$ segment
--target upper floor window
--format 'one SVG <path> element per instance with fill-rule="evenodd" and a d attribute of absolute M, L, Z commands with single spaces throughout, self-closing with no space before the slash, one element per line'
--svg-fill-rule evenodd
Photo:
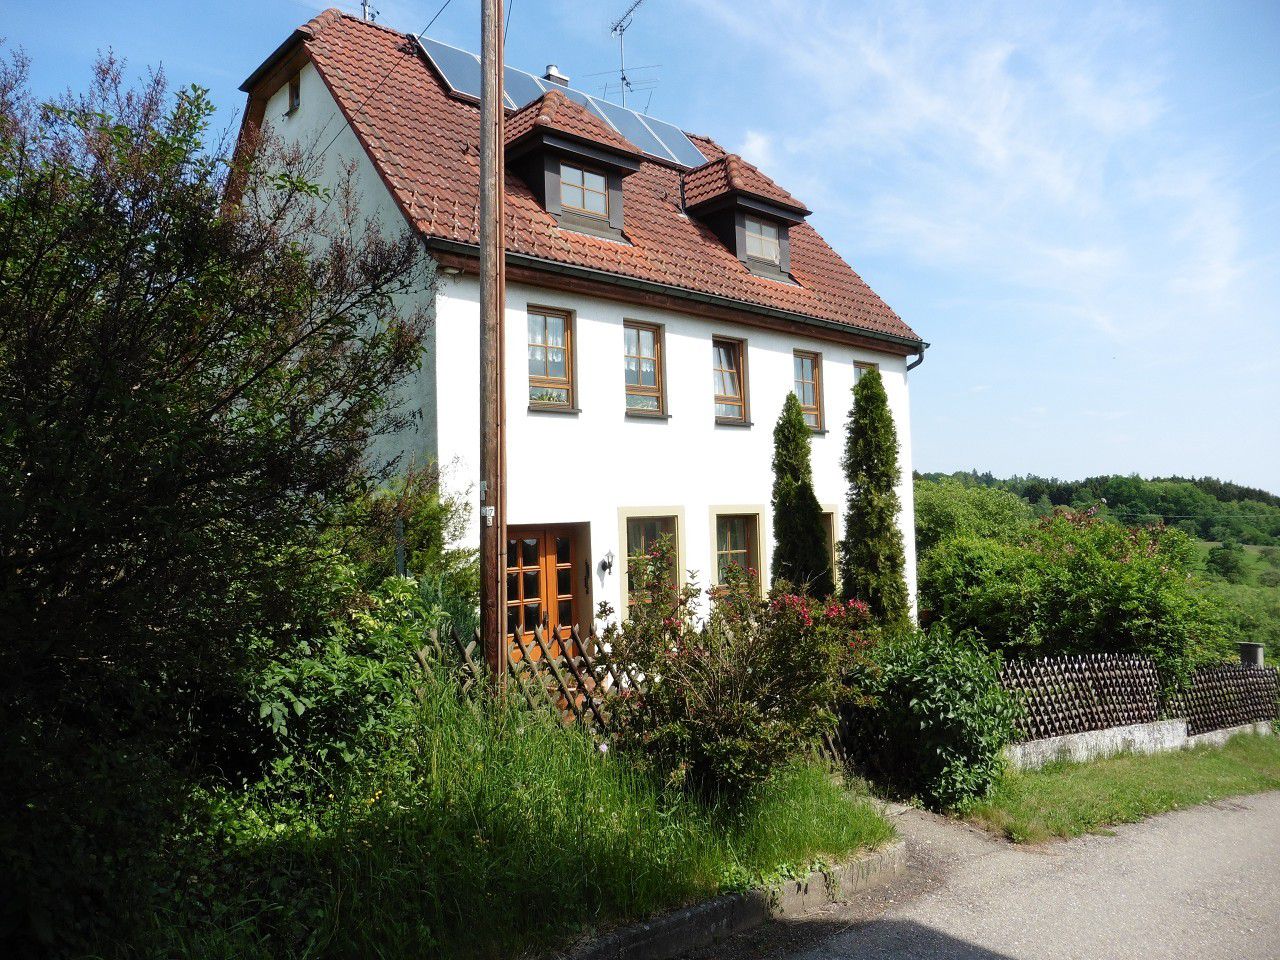
<path fill-rule="evenodd" d="M 607 178 L 601 173 L 562 162 L 560 166 L 561 184 L 561 203 L 564 208 L 581 212 L 607 219 L 609 215 L 609 194 Z"/>
<path fill-rule="evenodd" d="M 747 256 L 779 265 L 781 258 L 780 234 L 778 224 L 749 215 L 744 217 L 745 240 Z"/>
<path fill-rule="evenodd" d="M 625 382 L 627 411 L 639 414 L 664 414 L 665 408 L 661 327 L 629 321 L 624 324 L 625 342 Z"/>
<path fill-rule="evenodd" d="M 854 378 L 855 385 L 865 371 L 872 369 L 878 369 L 878 364 L 861 362 L 854 362 L 855 371 Z"/>
<path fill-rule="evenodd" d="M 288 86 L 288 108 L 287 113 L 291 114 L 300 107 L 300 74 L 295 74 L 290 80 Z"/>
<path fill-rule="evenodd" d="M 713 340 L 713 366 L 715 390 L 715 412 L 717 421 L 731 423 L 747 423 L 747 415 L 744 360 L 744 342 L 737 340 L 717 338 Z"/>
<path fill-rule="evenodd" d="M 795 391 L 807 424 L 814 430 L 821 430 L 823 426 L 821 376 L 821 354 L 814 352 L 796 350 L 793 357 Z"/>
<path fill-rule="evenodd" d="M 528 319 L 529 400 L 531 406 L 573 408 L 572 329 L 569 314 L 538 308 L 529 308 Z"/>

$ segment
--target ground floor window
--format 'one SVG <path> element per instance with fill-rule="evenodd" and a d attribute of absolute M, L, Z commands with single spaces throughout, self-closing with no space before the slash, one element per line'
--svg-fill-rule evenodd
<path fill-rule="evenodd" d="M 716 565 L 718 581 L 723 583 L 734 566 L 744 571 L 759 571 L 758 536 L 758 516 L 754 514 L 734 514 L 716 516 Z"/>
<path fill-rule="evenodd" d="M 628 559 L 649 552 L 664 537 L 670 538 L 674 546 L 678 544 L 678 535 L 677 518 L 673 516 L 651 516 L 649 517 L 631 517 L 627 519 L 626 526 L 627 542 L 626 546 Z M 634 585 L 629 563 L 627 582 L 628 598 L 633 593 Z M 674 585 L 676 570 L 670 571 L 672 584 Z"/>

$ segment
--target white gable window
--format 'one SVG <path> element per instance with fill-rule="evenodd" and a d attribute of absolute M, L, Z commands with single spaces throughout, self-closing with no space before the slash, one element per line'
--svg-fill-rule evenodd
<path fill-rule="evenodd" d="M 744 221 L 746 248 L 747 256 L 777 264 L 780 260 L 780 246 L 778 224 L 751 216 L 745 216 Z"/>

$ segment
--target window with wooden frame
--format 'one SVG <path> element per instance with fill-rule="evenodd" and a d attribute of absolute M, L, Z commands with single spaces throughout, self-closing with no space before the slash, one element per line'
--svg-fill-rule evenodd
<path fill-rule="evenodd" d="M 633 594 L 634 582 L 632 572 L 632 558 L 651 552 L 661 539 L 665 537 L 670 539 L 673 547 L 678 552 L 678 531 L 677 518 L 673 516 L 654 516 L 650 517 L 629 517 L 626 522 L 626 546 L 628 563 L 627 588 L 628 599 Z M 674 566 L 669 572 L 669 581 L 673 590 L 676 583 L 677 571 Z"/>
<path fill-rule="evenodd" d="M 758 539 L 758 514 L 737 514 L 733 515 L 716 515 L 716 560 L 717 582 L 724 584 L 732 567 L 737 567 L 746 573 L 756 576 L 759 570 Z"/>
<path fill-rule="evenodd" d="M 855 371 L 854 378 L 855 385 L 860 380 L 863 373 L 871 369 L 878 369 L 878 364 L 863 362 L 854 362 Z"/>
<path fill-rule="evenodd" d="M 624 324 L 625 347 L 624 355 L 626 402 L 627 412 L 640 415 L 660 415 L 665 413 L 664 381 L 662 347 L 662 330 L 658 326 L 629 321 Z"/>
<path fill-rule="evenodd" d="M 528 311 L 528 340 L 529 402 L 532 407 L 573 409 L 572 331 L 571 317 L 568 313 L 531 307 Z"/>
<path fill-rule="evenodd" d="M 747 424 L 747 400 L 745 360 L 745 341 L 716 338 L 713 342 L 713 364 L 715 399 L 715 413 L 718 423 Z"/>
<path fill-rule="evenodd" d="M 288 105 L 287 114 L 291 114 L 297 110 L 300 106 L 300 74 L 296 74 L 289 80 L 288 89 Z"/>
<path fill-rule="evenodd" d="M 793 354 L 795 393 L 799 400 L 805 421 L 813 430 L 820 431 L 823 427 L 822 390 L 821 377 L 821 353 L 797 350 Z"/>
<path fill-rule="evenodd" d="M 781 251 L 779 226 L 773 222 L 749 215 L 744 217 L 744 224 L 746 251 L 747 256 L 779 265 L 781 258 Z"/>
<path fill-rule="evenodd" d="M 561 185 L 561 206 L 565 208 L 605 219 L 609 219 L 609 194 L 607 177 L 599 172 L 562 162 L 560 167 Z"/>

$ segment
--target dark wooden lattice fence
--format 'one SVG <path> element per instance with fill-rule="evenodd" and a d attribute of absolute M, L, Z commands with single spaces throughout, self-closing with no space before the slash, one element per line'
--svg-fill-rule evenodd
<path fill-rule="evenodd" d="M 1034 740 L 1113 727 L 1154 721 L 1160 716 L 1159 677 L 1153 662 L 1142 656 L 1111 654 L 1097 654 L 1008 661 L 1001 674 L 1002 685 L 1023 707 L 1018 740 Z"/>
<path fill-rule="evenodd" d="M 1280 675 L 1275 667 L 1267 668 L 1230 664 L 1198 670 L 1188 691 L 1170 700 L 1170 713 L 1187 718 L 1188 735 L 1195 735 L 1215 730 L 1275 719 L 1280 691 Z"/>
<path fill-rule="evenodd" d="M 1276 669 L 1227 664 L 1197 671 L 1188 690 L 1162 703 L 1158 671 L 1150 658 L 1134 655 L 1100 654 L 1010 661 L 1002 668 L 1001 683 L 1023 707 L 1017 739 L 1026 741 L 1152 721 L 1165 717 L 1186 718 L 1190 735 L 1277 718 L 1280 677 Z"/>
<path fill-rule="evenodd" d="M 575 625 L 569 638 L 563 639 L 538 627 L 530 640 L 519 638 L 514 641 L 507 661 L 507 685 L 509 691 L 519 694 L 532 708 L 553 709 L 567 723 L 580 722 L 602 737 L 608 732 L 611 693 L 626 690 L 643 690 L 643 682 L 633 672 L 619 666 L 602 653 L 597 637 L 591 632 L 584 639 Z M 460 684 L 467 691 L 486 681 L 488 669 L 478 635 L 464 641 L 455 631 L 449 630 L 430 639 L 438 655 L 443 654 L 454 663 Z M 427 668 L 424 655 L 422 665 Z"/>

